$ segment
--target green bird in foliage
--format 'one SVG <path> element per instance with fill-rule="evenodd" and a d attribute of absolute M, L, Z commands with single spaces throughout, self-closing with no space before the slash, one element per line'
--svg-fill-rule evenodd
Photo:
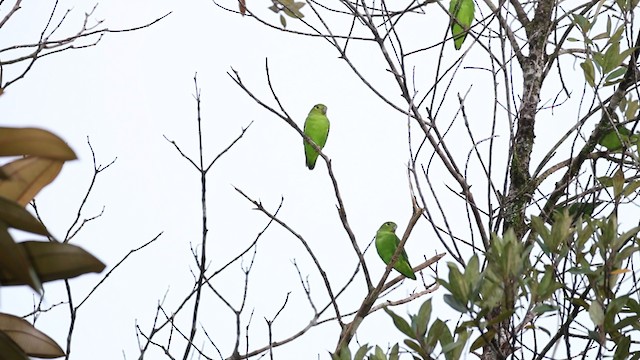
<path fill-rule="evenodd" d="M 329 134 L 330 123 L 326 115 L 327 107 L 322 104 L 317 104 L 310 111 L 305 121 L 304 128 L 304 133 L 312 139 L 321 150 L 325 145 Z M 310 145 L 305 139 L 303 142 L 305 151 L 306 165 L 310 170 L 314 169 L 319 153 L 315 150 L 311 144 Z"/>
<path fill-rule="evenodd" d="M 376 234 L 375 243 L 377 251 L 379 255 L 385 264 L 389 264 L 401 240 L 396 236 L 395 231 L 397 229 L 397 225 L 393 222 L 385 222 L 379 229 Z M 404 248 L 394 266 L 395 271 L 396 270 L 406 277 L 415 280 L 417 279 L 408 260 L 406 250 L 405 252 Z"/>
<path fill-rule="evenodd" d="M 450 4 L 449 11 L 457 21 L 451 20 L 451 30 L 453 37 L 455 49 L 460 50 L 465 39 L 469 28 L 474 18 L 474 13 L 475 9 L 473 0 L 450 0 Z"/>

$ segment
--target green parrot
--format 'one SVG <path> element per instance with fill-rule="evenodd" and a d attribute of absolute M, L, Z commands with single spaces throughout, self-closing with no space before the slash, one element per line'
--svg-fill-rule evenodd
<path fill-rule="evenodd" d="M 392 258 L 396 250 L 400 240 L 395 233 L 397 226 L 394 222 L 385 222 L 379 229 L 376 234 L 375 243 L 378 254 L 387 266 Z M 408 260 L 407 253 L 403 250 L 394 266 L 396 270 L 406 277 L 415 280 L 417 279 Z"/>
<path fill-rule="evenodd" d="M 325 146 L 329 133 L 330 123 L 326 115 L 327 107 L 322 104 L 316 104 L 309 113 L 305 121 L 304 128 L 304 133 L 312 139 L 321 150 Z M 314 169 L 319 154 L 306 140 L 303 141 L 305 153 L 306 163 L 307 166 L 310 170 Z"/>
<path fill-rule="evenodd" d="M 468 30 L 474 18 L 474 0 L 450 0 L 449 12 L 457 19 L 457 22 L 451 19 L 451 30 L 453 37 L 455 49 L 460 50 L 462 45 L 465 40 Z"/>

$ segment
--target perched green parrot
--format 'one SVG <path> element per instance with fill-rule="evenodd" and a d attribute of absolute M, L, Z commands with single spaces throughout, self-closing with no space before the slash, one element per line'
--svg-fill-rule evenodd
<path fill-rule="evenodd" d="M 626 144 L 633 145 L 638 145 L 640 142 L 640 137 L 638 133 L 632 134 L 630 130 L 623 126 L 619 125 L 616 130 L 612 129 L 600 138 L 598 144 L 599 144 L 607 148 L 608 151 L 620 152 Z"/>
<path fill-rule="evenodd" d="M 465 40 L 468 30 L 474 18 L 474 4 L 473 0 L 450 0 L 449 12 L 457 19 L 457 22 L 451 19 L 451 30 L 453 37 L 455 49 L 460 50 L 462 45 Z"/>
<path fill-rule="evenodd" d="M 379 256 L 381 257 L 385 264 L 389 264 L 396 250 L 400 240 L 395 233 L 397 226 L 394 222 L 385 222 L 379 229 L 376 234 L 375 243 Z M 396 270 L 406 277 L 415 280 L 416 277 L 408 260 L 407 253 L 403 250 L 394 266 Z"/>
<path fill-rule="evenodd" d="M 309 113 L 305 121 L 304 128 L 304 133 L 312 139 L 321 150 L 325 146 L 329 133 L 330 123 L 326 115 L 327 107 L 322 104 L 316 104 Z M 319 154 L 305 139 L 303 142 L 304 146 L 306 162 L 307 167 L 311 170 L 314 169 Z"/>

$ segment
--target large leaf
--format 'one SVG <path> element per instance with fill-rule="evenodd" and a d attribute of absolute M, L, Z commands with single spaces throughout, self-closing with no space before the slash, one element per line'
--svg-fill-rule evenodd
<path fill-rule="evenodd" d="M 392 311 L 386 308 L 386 307 L 382 309 L 391 317 L 396 328 L 407 336 L 415 340 L 416 336 L 416 335 L 413 329 L 412 328 L 405 319 L 399 316 Z"/>
<path fill-rule="evenodd" d="M 41 283 L 37 276 L 35 271 L 29 260 L 23 247 L 16 244 L 10 235 L 6 224 L 0 221 L 0 283 L 5 284 L 2 278 L 13 278 L 17 283 L 29 285 L 36 291 L 40 291 L 41 287 Z"/>
<path fill-rule="evenodd" d="M 98 273 L 104 270 L 105 264 L 83 249 L 77 246 L 70 244 L 54 242 L 27 241 L 18 244 L 25 252 L 33 267 L 39 279 L 43 282 L 72 278 L 87 273 L 93 272 Z M 7 277 L 0 273 L 0 282 L 5 285 L 23 285 L 17 278 Z"/>
<path fill-rule="evenodd" d="M 59 173 L 65 161 L 29 156 L 24 158 L 16 160 L 2 166 L 1 170 L 9 176 L 9 180 L 0 181 L 0 196 L 13 200 L 25 207 L 41 189 L 53 181 Z"/>
<path fill-rule="evenodd" d="M 14 128 L 0 127 L 0 156 L 7 156 L 30 155 L 61 160 L 72 160 L 77 158 L 72 149 L 61 139 L 48 131 L 36 128 Z"/>
<path fill-rule="evenodd" d="M 0 352 L 2 360 L 29 360 L 28 356 L 23 352 L 20 348 L 9 336 L 4 333 L 0 331 Z"/>
<path fill-rule="evenodd" d="M 24 208 L 15 202 L 0 196 L 0 220 L 10 227 L 33 233 L 44 235 L 49 235 L 43 224 Z"/>
<path fill-rule="evenodd" d="M 64 352 L 56 342 L 48 336 L 34 327 L 23 319 L 9 314 L 0 313 L 0 332 L 4 333 L 24 351 L 27 355 L 40 358 L 56 358 L 64 356 Z"/>
<path fill-rule="evenodd" d="M 590 304 L 589 309 L 589 315 L 594 324 L 598 326 L 602 325 L 604 322 L 604 312 L 602 306 L 596 301 L 594 301 Z"/>

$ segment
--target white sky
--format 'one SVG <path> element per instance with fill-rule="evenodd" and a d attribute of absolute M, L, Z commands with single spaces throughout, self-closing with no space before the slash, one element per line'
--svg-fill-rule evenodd
<path fill-rule="evenodd" d="M 196 71 L 202 92 L 205 150 L 210 160 L 253 121 L 244 138 L 215 165 L 208 179 L 210 266 L 217 269 L 249 244 L 268 221 L 232 188 L 236 186 L 274 212 L 282 196 L 285 200 L 279 217 L 307 239 L 337 289 L 351 274 L 357 261 L 335 210 L 336 200 L 322 159 L 312 173 L 304 167 L 301 138 L 289 126 L 254 103 L 226 76 L 231 66 L 238 71 L 246 85 L 265 102 L 275 105 L 267 87 L 264 66 L 268 57 L 274 87 L 285 107 L 301 126 L 312 104 L 326 103 L 332 128 L 325 152 L 331 157 L 352 227 L 363 249 L 383 221 L 396 221 L 402 233 L 412 213 L 405 170 L 408 157 L 406 119 L 369 92 L 326 41 L 283 33 L 216 7 L 211 1 L 176 2 L 166 1 L 113 1 L 100 3 L 92 19 L 103 19 L 110 29 L 138 26 L 172 11 L 169 17 L 148 29 L 129 33 L 106 35 L 97 47 L 67 52 L 40 60 L 24 79 L 9 88 L 0 99 L 5 126 L 41 126 L 63 137 L 77 153 L 80 159 L 66 165 L 58 179 L 37 198 L 41 214 L 55 236 L 63 237 L 92 176 L 91 154 L 85 140 L 89 136 L 100 165 L 117 158 L 116 164 L 100 175 L 83 217 L 92 217 L 105 207 L 104 216 L 86 226 L 74 241 L 107 264 L 107 272 L 127 252 L 163 232 L 158 242 L 133 256 L 111 276 L 79 314 L 72 349 L 74 359 L 138 358 L 134 322 L 149 330 L 157 302 L 168 292 L 165 308 L 171 312 L 192 286 L 190 244 L 197 246 L 201 240 L 199 176 L 162 136 L 175 140 L 187 154 L 197 157 L 196 115 L 193 78 Z M 263 236 L 249 284 L 250 290 L 243 327 L 254 309 L 250 338 L 250 350 L 266 343 L 265 317 L 271 319 L 291 290 L 290 301 L 274 327 L 274 340 L 285 338 L 305 325 L 312 315 L 292 264 L 294 258 L 310 282 L 319 307 L 325 306 L 326 292 L 311 260 L 297 240 L 275 224 Z M 489 73 L 474 69 L 461 70 L 446 99 L 449 122 L 457 108 L 456 92 L 464 95 L 472 83 L 468 109 L 477 140 L 488 137 L 492 99 Z M 210 294 L 205 297 L 201 321 L 226 358 L 231 353 L 235 329 L 231 312 Z M 42 5 L 27 1 L 0 35 L 0 45 L 34 41 L 49 12 Z M 436 6 L 429 15 L 412 15 L 403 31 L 407 49 L 419 48 L 442 41 L 448 21 Z M 390 99 L 402 105 L 397 89 L 372 43 L 350 43 L 354 61 Z M 317 327 L 294 343 L 275 350 L 280 359 L 302 353 L 323 358 L 335 347 L 339 330 L 334 323 Z M 421 219 L 406 247 L 413 264 L 444 250 L 425 221 Z M 365 321 L 358 334 L 359 341 L 382 345 L 399 339 L 387 316 L 380 312 Z M 64 347 L 68 314 L 64 306 L 41 316 L 36 325 Z M 35 297 L 28 289 L 1 289 L 2 311 L 20 314 L 28 312 Z M 423 94 L 432 84 L 438 50 L 415 56 L 416 85 Z M 213 283 L 237 306 L 242 289 L 242 273 L 237 262 Z M 452 227 L 467 227 L 463 203 L 446 191 L 445 183 L 459 190 L 444 172 L 438 190 L 453 215 Z M 67 23 L 69 34 L 80 25 L 83 16 L 94 4 L 61 0 L 60 9 L 73 8 Z M 460 138 L 452 149 L 463 166 L 471 145 L 459 121 L 454 128 Z M 365 295 L 361 276 L 358 286 L 341 299 L 344 311 L 355 309 Z M 80 299 L 104 275 L 87 275 L 71 282 Z M 65 299 L 63 282 L 47 283 L 45 301 L 51 305 Z M 278 17 L 267 10 L 268 1 L 249 0 L 249 7 L 277 25 Z M 384 267 L 373 249 L 365 255 L 375 280 L 382 274 Z M 503 118 L 496 149 L 504 163 L 509 136 Z M 457 319 L 440 301 L 433 316 Z M 414 290 L 414 282 L 400 288 L 390 299 L 399 299 Z M 554 117 L 547 112 L 537 129 L 555 126 Z M 445 46 L 444 64 L 454 61 L 453 46 Z M 539 130 L 536 145 L 556 141 Z M 474 186 L 482 194 L 486 187 L 481 174 Z M 564 128 L 569 128 L 579 116 L 571 112 Z M 583 82 L 581 71 L 567 75 Z M 424 297 L 408 307 L 416 312 Z M 290 28 L 303 28 L 288 18 Z M 209 345 L 205 347 L 213 357 L 216 353 Z M 406 306 L 394 310 L 405 315 Z M 344 32 L 345 24 L 334 22 Z"/>

